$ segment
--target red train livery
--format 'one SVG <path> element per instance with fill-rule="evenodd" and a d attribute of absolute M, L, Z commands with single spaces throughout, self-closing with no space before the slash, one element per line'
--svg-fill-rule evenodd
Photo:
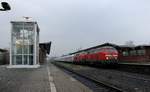
<path fill-rule="evenodd" d="M 114 64 L 118 63 L 118 52 L 114 47 L 108 46 L 104 46 L 102 47 L 96 48 L 88 50 L 83 50 L 85 51 L 78 52 L 74 55 L 74 59 L 73 62 L 76 63 L 82 63 L 80 64 L 84 63 L 85 65 L 85 63 L 89 64 L 88 63 L 92 64 L 96 63 L 103 64 Z"/>
<path fill-rule="evenodd" d="M 65 55 L 61 57 L 56 58 L 55 60 L 57 61 L 70 62 L 78 64 L 99 64 L 103 65 L 106 64 L 104 65 L 111 64 L 118 64 L 118 52 L 115 46 L 115 45 L 107 43 L 93 47 L 82 50 L 72 53 L 68 54 L 70 55 Z"/>

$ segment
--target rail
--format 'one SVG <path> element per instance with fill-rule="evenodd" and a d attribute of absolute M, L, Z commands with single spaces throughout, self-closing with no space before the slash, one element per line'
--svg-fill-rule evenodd
<path fill-rule="evenodd" d="M 84 75 L 77 72 L 62 65 L 57 63 L 53 63 L 55 66 L 56 64 L 56 66 L 71 72 L 79 76 L 91 81 L 106 88 L 112 89 L 110 90 L 113 92 L 128 92 L 126 91 L 125 91 L 120 88 L 110 84 L 100 81 L 90 77 Z"/>

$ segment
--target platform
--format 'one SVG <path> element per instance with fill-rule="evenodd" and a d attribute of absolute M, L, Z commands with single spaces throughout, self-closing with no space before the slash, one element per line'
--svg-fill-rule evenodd
<path fill-rule="evenodd" d="M 39 68 L 41 66 L 37 64 L 38 65 L 8 65 L 7 68 Z"/>
<path fill-rule="evenodd" d="M 83 84 L 77 80 L 73 78 L 69 75 L 64 72 L 58 68 L 51 64 L 45 64 L 47 65 L 42 65 L 38 68 L 32 68 L 28 69 L 24 68 L 19 69 L 15 68 L 6 68 L 6 66 L 0 66 L 0 92 L 92 92 L 92 90 L 91 90 Z"/>
<path fill-rule="evenodd" d="M 50 64 L 50 69 L 52 77 L 53 75 L 55 85 L 57 90 L 57 92 L 92 92 L 92 90 L 91 90 L 87 87 L 81 83 L 79 81 L 68 75 L 56 67 L 54 65 Z"/>
<path fill-rule="evenodd" d="M 124 65 L 136 65 L 139 66 L 137 65 L 142 66 L 150 66 L 150 63 L 148 62 L 143 62 L 139 63 L 119 63 L 121 66 L 121 64 Z"/>

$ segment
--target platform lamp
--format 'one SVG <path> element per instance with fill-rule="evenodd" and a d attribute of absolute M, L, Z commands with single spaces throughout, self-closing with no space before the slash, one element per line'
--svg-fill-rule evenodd
<path fill-rule="evenodd" d="M 6 2 L 1 2 L 2 9 L 0 9 L 0 11 L 6 11 L 11 10 L 11 9 L 10 5 Z"/>

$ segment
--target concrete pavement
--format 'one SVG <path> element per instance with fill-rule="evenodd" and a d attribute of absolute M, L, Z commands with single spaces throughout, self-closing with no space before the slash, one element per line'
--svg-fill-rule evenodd
<path fill-rule="evenodd" d="M 32 69 L 9 69 L 4 66 L 0 66 L 0 92 L 93 92 L 89 88 L 84 85 L 77 80 L 73 78 L 72 77 L 65 73 L 61 70 L 53 65 L 49 63 L 44 65 L 43 66 L 42 64 L 40 68 Z"/>

